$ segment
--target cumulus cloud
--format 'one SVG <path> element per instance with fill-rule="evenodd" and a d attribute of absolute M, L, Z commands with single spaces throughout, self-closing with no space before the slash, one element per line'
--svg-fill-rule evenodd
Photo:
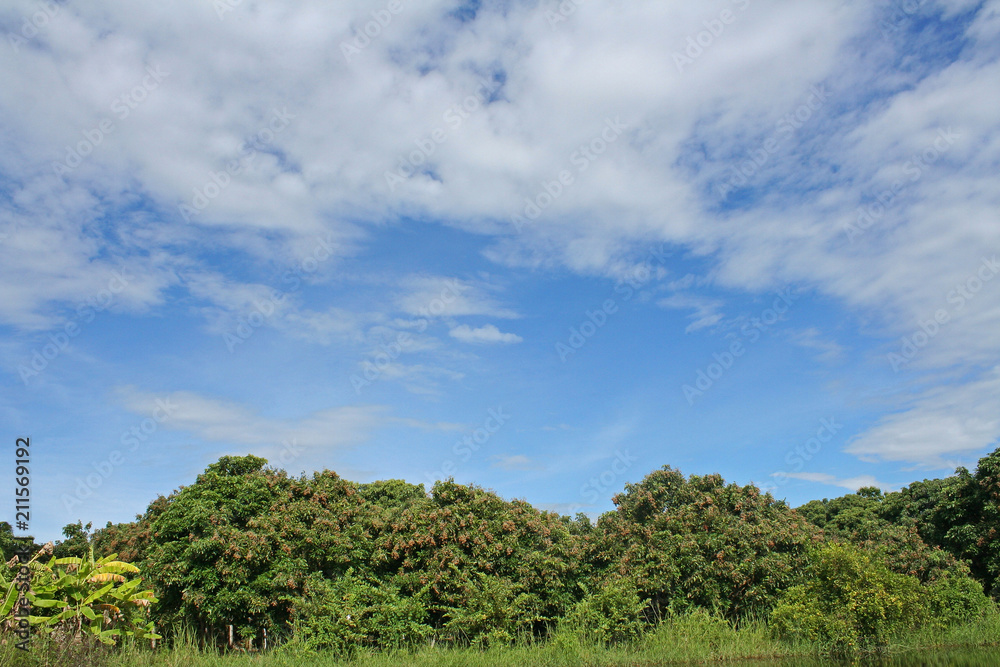
<path fill-rule="evenodd" d="M 370 2 L 243 2 L 220 17 L 212 3 L 190 0 L 166 4 L 67 4 L 23 46 L 0 49 L 0 109 L 6 130 L 0 138 L 0 322 L 24 331 L 49 329 L 106 286 L 110 273 L 123 267 L 135 276 L 115 306 L 127 312 L 155 311 L 177 297 L 175 287 L 209 303 L 205 315 L 219 328 L 264 285 L 227 252 L 257 263 L 297 263 L 316 237 L 340 240 L 335 257 L 353 253 L 388 223 L 431 220 L 485 237 L 485 256 L 507 265 L 616 277 L 639 248 L 654 242 L 681 247 L 706 262 L 711 285 L 754 293 L 794 283 L 835 301 L 867 324 L 864 334 L 893 350 L 942 310 L 949 319 L 905 368 L 917 381 L 948 367 L 968 371 L 950 392 L 930 392 L 857 439 L 850 452 L 893 460 L 930 461 L 950 448 L 963 451 L 995 442 L 994 401 L 977 373 L 1000 362 L 1000 280 L 963 295 L 997 247 L 1000 75 L 997 3 L 939 0 L 920 7 L 923 18 L 977 10 L 963 34 L 940 34 L 942 44 L 895 42 L 877 34 L 882 8 L 870 2 L 801 3 L 755 0 L 689 64 L 677 65 L 690 37 L 734 3 L 581 3 L 567 21 L 551 26 L 545 2 L 483 3 L 459 21 L 454 0 L 409 3 L 368 45 L 348 58 L 342 47 L 370 22 Z M 435 275 L 405 279 L 389 309 L 412 316 L 516 318 L 520 313 L 485 285 Z M 362 323 L 344 323 L 326 306 L 285 318 L 288 334 L 323 342 L 361 336 Z M 676 294 L 662 305 L 693 310 L 689 331 L 708 329 L 720 320 L 723 305 Z M 29 0 L 10 0 L 0 11 L 4 31 L 16 33 L 38 6 Z M 456 339 L 514 335 L 457 327 Z M 519 229 L 511 221 L 531 203 L 541 210 Z M 910 68 L 897 65 L 911 46 L 922 49 Z M 916 429 L 955 441 L 935 446 Z M 609 122 L 622 129 L 613 142 L 605 134 Z M 821 338 L 806 336 L 797 344 L 819 346 Z"/>

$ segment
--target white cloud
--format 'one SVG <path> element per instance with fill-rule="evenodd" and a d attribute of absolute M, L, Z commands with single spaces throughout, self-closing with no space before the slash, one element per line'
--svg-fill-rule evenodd
<path fill-rule="evenodd" d="M 363 342 L 363 325 L 371 319 L 363 313 L 358 313 L 342 308 L 332 307 L 324 312 L 305 310 L 289 312 L 278 326 L 292 336 L 316 343 L 328 345 L 335 341 Z"/>
<path fill-rule="evenodd" d="M 463 342 L 470 343 L 481 343 L 494 344 L 499 343 L 506 344 L 523 342 L 523 338 L 513 333 L 502 333 L 495 325 L 487 324 L 485 326 L 473 329 L 466 325 L 461 325 L 450 330 L 449 335 Z"/>
<path fill-rule="evenodd" d="M 981 452 L 996 445 L 1000 437 L 1000 367 L 977 379 L 954 387 L 936 387 L 925 391 L 899 412 L 884 417 L 874 426 L 850 441 L 845 450 L 864 459 L 910 462 L 929 468 L 953 468 L 946 456 L 958 456 Z"/>
<path fill-rule="evenodd" d="M 159 395 L 146 392 L 128 386 L 117 389 L 118 398 L 126 409 L 139 415 L 156 418 L 161 428 L 187 432 L 206 441 L 236 445 L 254 445 L 273 446 L 289 442 L 308 448 L 335 448 L 350 447 L 365 442 L 377 428 L 391 423 L 426 430 L 449 431 L 460 430 L 463 426 L 442 422 L 432 424 L 412 419 L 391 417 L 384 406 L 370 405 L 333 407 L 296 419 L 282 419 L 266 417 L 243 405 L 186 391 L 180 391 Z"/>
<path fill-rule="evenodd" d="M 662 307 L 673 309 L 693 309 L 694 313 L 688 316 L 693 322 L 686 327 L 685 332 L 687 333 L 715 325 L 723 319 L 724 315 L 718 310 L 724 305 L 720 300 L 679 293 L 676 293 L 668 297 L 659 300 L 658 304 Z"/>
<path fill-rule="evenodd" d="M 887 492 L 895 488 L 877 481 L 872 475 L 860 475 L 848 478 L 839 479 L 832 475 L 825 473 L 801 472 L 790 472 L 788 473 L 776 473 L 776 475 L 781 475 L 790 478 L 796 479 L 844 488 L 854 492 L 863 487 L 877 487 Z"/>
<path fill-rule="evenodd" d="M 519 318 L 517 313 L 496 303 L 483 286 L 454 278 L 423 276 L 412 276 L 403 281 L 403 286 L 407 291 L 397 297 L 397 306 L 407 314 L 424 318 L 465 316 L 470 315 L 481 315 L 502 318 Z"/>
<path fill-rule="evenodd" d="M 832 362 L 842 359 L 844 351 L 843 347 L 835 341 L 822 338 L 821 332 L 814 327 L 802 330 L 788 330 L 787 337 L 789 341 L 795 345 L 818 352 L 817 358 L 823 361 Z"/>
<path fill-rule="evenodd" d="M 458 382 L 466 376 L 463 372 L 437 365 L 420 363 L 412 364 L 407 364 L 397 360 L 382 369 L 380 379 L 387 379 L 400 382 L 404 388 L 412 393 L 420 395 L 436 396 L 441 394 L 441 385 L 443 381 Z"/>
<path fill-rule="evenodd" d="M 865 333 L 898 341 L 945 308 L 950 320 L 908 366 L 915 373 L 954 367 L 968 371 L 1000 364 L 1000 280 L 989 283 L 959 308 L 949 297 L 997 247 L 1000 75 L 996 44 L 997 2 L 983 3 L 960 57 L 943 66 L 900 70 L 888 40 L 857 45 L 876 30 L 876 4 L 756 1 L 682 72 L 672 56 L 730 3 L 582 3 L 566 23 L 549 26 L 544 2 L 485 6 L 465 28 L 446 18 L 454 2 L 410 3 L 363 52 L 347 62 L 339 45 L 370 19 L 371 3 L 241 3 L 220 20 L 210 2 L 125 5 L 92 2 L 63 9 L 25 48 L 0 48 L 0 101 L 6 130 L 0 157 L 5 196 L 0 211 L 0 322 L 31 331 L 53 327 L 77 304 L 100 292 L 122 262 L 135 277 L 117 307 L 138 313 L 164 305 L 179 273 L 206 276 L 186 286 L 207 302 L 216 327 L 262 292 L 247 278 L 217 275 L 206 249 L 237 249 L 259 259 L 295 261 L 310 239 L 327 234 L 357 242 L 387 220 L 432 219 L 490 237 L 487 257 L 513 265 L 615 275 L 637 245 L 664 242 L 690 250 L 709 265 L 712 284 L 755 292 L 786 284 L 804 285 L 874 324 Z M 932 392 L 855 440 L 853 452 L 895 460 L 930 461 L 949 451 L 970 451 L 994 440 L 995 399 L 974 379 L 953 387 L 954 400 Z M 517 309 L 499 303 L 492 288 L 463 281 L 450 299 L 446 277 L 417 277 L 404 284 L 395 305 L 410 316 L 517 318 Z M 744 202 L 720 210 L 716 181 L 771 136 L 782 117 L 800 108 L 814 84 L 829 86 L 829 100 L 771 156 L 753 182 L 761 189 Z M 948 127 L 959 137 L 897 195 L 883 216 L 851 243 L 843 228 L 858 221 L 858 209 L 908 174 L 906 165 Z M 335 309 L 289 317 L 290 332 L 322 342 L 355 335 L 363 323 L 346 322 Z M 518 234 L 508 221 L 566 169 L 574 180 Z M 581 171 L 572 158 L 618 115 L 628 128 Z M 390 190 L 384 175 L 406 161 L 438 128 L 446 133 L 402 185 Z M 456 125 L 447 113 L 475 93 L 483 75 L 504 81 L 489 104 L 482 99 Z M 107 120 L 114 125 L 68 174 L 52 169 Z M 663 305 L 695 309 L 691 331 L 719 322 L 719 305 L 676 298 Z M 218 192 L 187 225 L 177 209 L 214 184 Z M 30 0 L 12 0 L 1 10 L 8 26 L 38 10 Z M 221 175 L 255 136 L 253 157 L 238 174 Z M 150 66 L 168 72 L 155 88 L 143 87 Z M 289 123 L 267 134 L 275 112 L 285 109 Z M 141 94 L 124 117 L 115 101 Z M 967 0 L 949 0 L 928 7 L 969 8 Z"/>
<path fill-rule="evenodd" d="M 542 426 L 540 430 L 547 431 L 571 431 L 575 429 L 568 424 L 562 423 L 555 426 L 549 425 Z"/>
<path fill-rule="evenodd" d="M 140 391 L 133 387 L 121 387 L 117 393 L 125 408 L 139 415 L 154 417 L 160 407 L 160 416 L 166 415 L 161 424 L 162 428 L 185 431 L 206 441 L 245 445 L 272 445 L 292 440 L 305 447 L 340 447 L 356 445 L 366 441 L 375 429 L 385 418 L 385 408 L 378 406 L 343 406 L 320 411 L 299 419 L 278 419 L 265 417 L 245 406 L 184 391 L 173 392 L 162 396 Z"/>

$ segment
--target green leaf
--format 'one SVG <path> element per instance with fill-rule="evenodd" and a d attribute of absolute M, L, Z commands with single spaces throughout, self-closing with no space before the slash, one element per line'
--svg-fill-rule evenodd
<path fill-rule="evenodd" d="M 114 587 L 114 583 L 112 582 L 91 593 L 83 602 L 83 604 L 91 604 L 95 600 L 101 597 L 109 591 Z"/>
<path fill-rule="evenodd" d="M 12 583 L 9 588 L 3 602 L 0 606 L 0 619 L 5 618 L 13 607 L 17 600 L 18 592 L 15 585 Z"/>
<path fill-rule="evenodd" d="M 125 573 L 130 573 L 134 574 L 139 572 L 139 568 L 129 563 L 121 561 L 112 561 L 103 564 L 93 573 L 94 575 L 106 573 L 114 573 L 118 574 Z"/>
<path fill-rule="evenodd" d="M 31 599 L 29 596 L 29 601 L 33 607 L 44 608 L 51 608 L 66 605 L 65 601 L 53 599 L 43 599 L 37 598 Z"/>
<path fill-rule="evenodd" d="M 142 583 L 142 579 L 138 578 L 126 582 L 114 590 L 115 595 L 121 595 L 129 593 L 133 589 L 140 585 Z M 119 599 L 123 599 L 120 596 Z"/>

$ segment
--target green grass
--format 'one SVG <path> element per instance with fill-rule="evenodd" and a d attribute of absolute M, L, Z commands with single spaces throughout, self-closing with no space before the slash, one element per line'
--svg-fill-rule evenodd
<path fill-rule="evenodd" d="M 999 646 L 1000 646 L 1000 613 L 985 616 L 974 623 L 952 626 L 946 629 L 933 629 L 929 628 L 918 630 L 894 643 L 889 647 L 891 651 L 900 651 L 931 647 Z"/>
<path fill-rule="evenodd" d="M 100 647 L 65 651 L 41 638 L 33 638 L 32 651 L 28 654 L 15 650 L 11 642 L 0 647 L 0 665 L 15 667 L 74 667 L 85 664 L 106 667 L 300 667 L 312 666 L 375 667 L 398 667 L 413 665 L 420 667 L 520 667 L 524 665 L 557 667 L 649 666 L 669 664 L 768 658 L 793 658 L 796 665 L 807 664 L 822 655 L 823 647 L 813 644 L 792 644 L 776 640 L 764 623 L 751 623 L 737 630 L 704 614 L 694 614 L 666 620 L 634 644 L 614 647 L 595 646 L 574 633 L 559 633 L 550 641 L 543 643 L 526 641 L 514 646 L 483 650 L 472 648 L 423 648 L 413 651 L 360 654 L 350 658 L 296 651 L 293 645 L 265 654 L 239 654 L 200 650 L 189 638 L 152 652 L 145 646 L 123 647 L 111 652 Z M 923 629 L 889 646 L 889 652 L 904 654 L 921 648 L 963 646 L 1000 645 L 1000 615 L 993 615 L 973 624 L 942 630 Z"/>

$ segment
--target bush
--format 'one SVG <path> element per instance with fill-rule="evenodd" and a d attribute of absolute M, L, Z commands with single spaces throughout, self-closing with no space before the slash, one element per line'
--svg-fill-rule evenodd
<path fill-rule="evenodd" d="M 643 615 L 646 605 L 640 597 L 634 582 L 627 579 L 614 579 L 587 595 L 570 609 L 559 625 L 560 631 L 594 643 L 613 644 L 631 641 L 639 638 L 647 626 Z"/>
<path fill-rule="evenodd" d="M 448 608 L 445 629 L 475 646 L 510 645 L 518 636 L 531 633 L 533 624 L 539 619 L 537 612 L 538 604 L 536 599 L 524 591 L 522 586 L 506 578 L 491 576 L 481 573 L 475 573 L 477 582 L 467 581 L 464 586 L 464 604 Z"/>
<path fill-rule="evenodd" d="M 981 585 L 969 577 L 946 577 L 931 583 L 927 588 L 928 604 L 932 623 L 937 627 L 944 628 L 961 623 L 968 622 L 992 610 L 994 606 L 984 592 Z"/>
<path fill-rule="evenodd" d="M 835 652 L 847 652 L 885 647 L 890 639 L 921 624 L 927 616 L 926 595 L 915 577 L 895 573 L 857 548 L 843 544 L 831 544 L 820 549 L 812 555 L 810 568 L 811 576 L 805 584 L 792 587 L 783 595 L 771 616 L 775 631 L 785 638 L 819 641 Z"/>
<path fill-rule="evenodd" d="M 396 648 L 422 641 L 431 634 L 431 628 L 425 624 L 426 611 L 422 597 L 402 597 L 395 588 L 354 574 L 353 570 L 348 570 L 347 574 L 334 581 L 327 580 L 317 573 L 307 579 L 305 593 L 293 606 L 295 636 L 301 646 L 313 651 L 328 650 L 343 654 L 351 654 L 358 648 Z"/>

